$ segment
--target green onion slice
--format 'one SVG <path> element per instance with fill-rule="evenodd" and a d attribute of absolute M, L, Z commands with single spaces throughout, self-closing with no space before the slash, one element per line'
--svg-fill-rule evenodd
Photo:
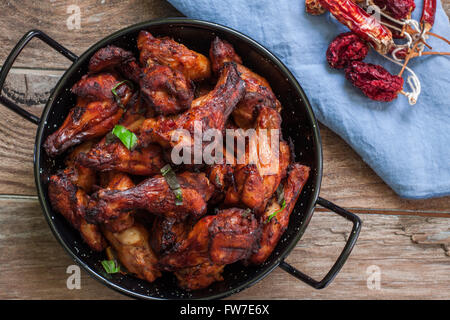
<path fill-rule="evenodd" d="M 103 267 L 108 274 L 112 274 L 120 272 L 120 267 L 116 260 L 102 260 L 101 263 Z"/>
<path fill-rule="evenodd" d="M 265 222 L 265 223 L 269 223 L 272 219 L 272 218 L 276 217 L 276 215 L 280 212 L 285 209 L 286 205 L 286 201 L 283 199 L 281 204 L 281 208 L 278 210 L 277 210 L 270 215 Z"/>
<path fill-rule="evenodd" d="M 175 173 L 172 169 L 169 163 L 160 170 L 167 183 L 172 191 L 174 192 L 175 196 L 175 205 L 183 205 L 182 190 L 179 184 Z"/>
<path fill-rule="evenodd" d="M 138 139 L 136 135 L 125 127 L 121 125 L 117 125 L 112 129 L 112 134 L 119 138 L 124 145 L 130 150 L 134 149 L 134 148 L 137 144 Z"/>
<path fill-rule="evenodd" d="M 121 101 L 121 99 L 117 93 L 116 90 L 119 86 L 125 83 L 127 83 L 133 90 L 133 85 L 130 81 L 126 80 L 123 80 L 115 85 L 111 90 L 111 91 L 113 94 L 117 103 L 119 106 L 120 107 L 124 109 L 125 108 Z"/>

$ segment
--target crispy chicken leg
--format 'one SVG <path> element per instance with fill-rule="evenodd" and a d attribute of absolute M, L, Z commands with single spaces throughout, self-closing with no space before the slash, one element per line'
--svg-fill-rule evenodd
<path fill-rule="evenodd" d="M 213 192 L 214 188 L 203 173 L 184 172 L 176 176 L 181 189 L 182 195 L 182 204 L 177 206 L 175 194 L 170 188 L 165 178 L 160 175 L 155 176 L 144 181 L 135 187 L 124 191 L 101 190 L 96 194 L 89 207 L 86 218 L 90 221 L 99 223 L 103 223 L 108 220 L 116 219 L 134 209 L 143 209 L 156 215 L 182 220 L 189 216 L 196 218 L 200 217 L 206 212 L 207 202 L 210 198 Z"/>
<path fill-rule="evenodd" d="M 44 147 L 48 155 L 55 156 L 62 153 L 70 147 L 78 144 L 89 139 L 102 136 L 111 130 L 118 122 L 122 115 L 123 111 L 117 104 L 111 91 L 119 82 L 112 74 L 102 74 L 92 77 L 84 77 L 72 88 L 72 92 L 78 95 L 77 105 L 70 110 L 69 114 L 60 128 L 45 139 Z M 118 87 L 116 91 L 125 106 L 131 96 L 131 90 L 125 83 Z"/>

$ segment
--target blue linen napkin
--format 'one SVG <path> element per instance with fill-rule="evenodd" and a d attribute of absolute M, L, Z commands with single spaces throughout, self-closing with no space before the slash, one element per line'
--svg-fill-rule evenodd
<path fill-rule="evenodd" d="M 349 30 L 328 15 L 312 16 L 305 12 L 304 0 L 168 0 L 171 4 L 188 17 L 215 22 L 235 29 L 253 38 L 271 51 L 283 61 L 295 76 L 307 94 L 318 120 L 342 137 L 396 193 L 403 197 L 417 199 L 450 195 L 450 58 L 446 56 L 424 56 L 414 59 L 407 65 L 415 71 L 421 82 L 422 91 L 417 103 L 413 106 L 409 105 L 406 97 L 400 95 L 394 102 L 386 103 L 371 101 L 345 79 L 343 71 L 329 68 L 325 56 L 326 49 L 335 36 Z M 449 21 L 439 0 L 433 32 L 450 39 Z M 400 72 L 400 67 L 386 60 L 372 51 L 364 61 L 382 65 L 393 74 Z M 450 51 L 449 46 L 440 40 L 430 37 L 427 41 L 435 51 Z M 416 7 L 412 18 L 419 20 L 422 9 L 422 1 L 416 1 Z M 405 81 L 404 91 L 411 91 Z"/>

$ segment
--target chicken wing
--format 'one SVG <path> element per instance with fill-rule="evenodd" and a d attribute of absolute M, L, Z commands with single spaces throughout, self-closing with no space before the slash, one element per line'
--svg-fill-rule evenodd
<path fill-rule="evenodd" d="M 134 209 L 143 209 L 149 212 L 160 216 L 182 220 L 189 216 L 196 218 L 200 217 L 206 212 L 207 202 L 210 198 L 213 192 L 214 188 L 206 177 L 204 173 L 184 172 L 176 176 L 181 189 L 182 197 L 182 203 L 177 205 L 175 194 L 170 188 L 165 178 L 160 175 L 147 179 L 135 187 L 124 191 L 100 190 L 93 198 L 93 203 L 89 205 L 86 217 L 90 222 L 103 223 L 108 220 L 116 219 Z"/>
<path fill-rule="evenodd" d="M 290 150 L 288 144 L 281 139 L 281 117 L 277 111 L 268 107 L 259 108 L 259 114 L 255 122 L 256 128 L 253 135 L 249 137 L 248 142 L 245 146 L 245 152 L 236 153 L 236 164 L 233 171 L 233 183 L 228 186 L 223 204 L 229 207 L 235 206 L 254 209 L 256 214 L 261 214 L 281 181 L 285 177 L 287 167 L 290 162 Z M 275 134 L 273 137 L 271 130 L 275 130 Z M 278 139 L 278 141 L 272 141 L 272 139 Z"/>
<path fill-rule="evenodd" d="M 105 47 L 100 49 L 91 57 L 88 68 L 90 73 L 97 73 L 101 71 L 110 70 L 116 70 L 120 72 L 126 79 L 130 79 L 138 85 L 141 73 L 141 69 L 136 60 L 132 52 L 126 50 L 113 45 L 109 45 Z"/>
<path fill-rule="evenodd" d="M 102 231 L 109 242 L 116 252 L 119 260 L 124 267 L 131 273 L 142 279 L 152 282 L 162 275 L 161 274 L 157 267 L 157 259 L 148 242 L 149 236 L 148 232 L 142 225 L 135 223 L 134 225 L 120 232 L 113 233 L 104 227 Z"/>
<path fill-rule="evenodd" d="M 129 176 L 125 174 L 120 172 L 111 171 L 101 175 L 102 185 L 104 185 L 106 190 L 118 190 L 123 191 L 131 188 L 135 186 L 135 185 Z M 123 214 L 122 214 L 116 219 L 108 220 L 104 222 L 103 226 L 107 229 L 112 232 L 119 232 L 124 230 L 134 225 L 134 211 L 129 211 Z M 93 201 L 88 204 L 92 205 Z"/>
<path fill-rule="evenodd" d="M 254 249 L 260 234 L 257 221 L 251 212 L 246 210 L 235 208 L 220 211 L 215 215 L 208 216 L 204 217 L 197 222 L 187 236 L 176 249 L 160 258 L 160 266 L 165 270 L 172 271 L 201 265 L 205 263 L 211 263 L 219 265 L 224 265 L 233 263 L 240 260 L 248 258 Z"/>
<path fill-rule="evenodd" d="M 152 118 L 145 120 L 141 128 L 140 143 L 144 144 L 155 142 L 164 147 L 173 147 L 179 143 L 189 146 L 193 146 L 193 140 L 188 138 L 185 141 L 172 141 L 172 136 L 180 129 L 186 130 L 193 138 L 195 125 L 199 125 L 205 132 L 208 129 L 216 129 L 220 131 L 224 129 L 225 123 L 234 108 L 244 94 L 245 86 L 238 73 L 234 63 L 225 64 L 217 84 L 213 91 L 194 100 L 190 109 L 183 113 L 172 117 L 164 117 Z"/>
<path fill-rule="evenodd" d="M 65 218 L 73 227 L 79 231 L 84 241 L 88 244 L 90 248 L 96 251 L 101 251 L 106 248 L 106 243 L 97 225 L 88 224 L 84 218 L 86 208 L 87 208 L 89 197 L 84 190 L 76 185 L 78 178 L 76 169 L 72 168 L 66 168 L 68 169 L 58 171 L 55 175 L 51 176 L 49 180 L 48 193 L 52 207 L 56 211 L 62 214 Z"/>
<path fill-rule="evenodd" d="M 168 37 L 156 38 L 148 31 L 141 31 L 138 36 L 137 45 L 140 52 L 140 61 L 143 66 L 150 66 L 156 63 L 161 65 L 165 65 L 175 70 L 182 72 L 188 79 L 197 81 L 198 80 L 209 78 L 211 74 L 211 66 L 208 58 L 203 55 L 192 50 Z"/>
<path fill-rule="evenodd" d="M 111 91 L 119 82 L 115 77 L 110 74 L 104 74 L 91 77 L 84 77 L 72 88 L 72 92 L 79 95 L 76 106 L 70 110 L 69 114 L 60 128 L 48 136 L 43 146 L 49 156 L 55 156 L 62 153 L 70 147 L 93 138 L 102 136 L 109 132 L 120 119 L 123 113 L 123 110 L 114 99 L 114 95 Z M 122 104 L 126 105 L 131 96 L 131 89 L 125 84 L 121 84 L 116 89 L 117 94 Z"/>
<path fill-rule="evenodd" d="M 237 64 L 237 69 L 239 72 L 246 85 L 246 92 L 242 100 L 233 112 L 233 118 L 237 125 L 242 128 L 249 128 L 253 127 L 260 107 L 269 107 L 277 109 L 277 111 L 281 111 L 281 105 L 272 90 L 267 80 L 263 77 L 253 72 L 242 64 L 242 60 L 236 53 L 232 45 L 226 41 L 216 37 L 211 44 L 210 53 L 210 58 L 212 62 L 213 70 L 216 74 L 220 71 L 224 64 L 232 61 Z"/>
<path fill-rule="evenodd" d="M 253 264 L 262 264 L 270 255 L 279 241 L 282 235 L 285 231 L 289 223 L 289 218 L 302 189 L 308 180 L 310 169 L 309 167 L 295 163 L 290 170 L 289 174 L 283 186 L 283 191 L 285 204 L 284 208 L 279 204 L 280 200 L 275 196 L 272 198 L 265 211 L 263 216 L 261 217 L 262 231 L 261 239 L 259 241 L 259 249 L 251 255 L 247 262 Z"/>
<path fill-rule="evenodd" d="M 111 142 L 109 142 L 106 136 L 87 153 L 80 154 L 79 161 L 83 166 L 91 168 L 101 172 L 109 171 L 113 170 L 127 173 L 135 175 L 153 175 L 159 173 L 161 168 L 165 165 L 165 161 L 163 159 L 163 154 L 160 146 L 153 144 L 151 144 L 144 148 L 140 147 L 130 150 L 119 140 L 117 139 Z"/>
<path fill-rule="evenodd" d="M 140 79 L 140 85 L 142 97 L 147 104 L 155 110 L 157 114 L 168 115 L 179 113 L 189 108 L 192 102 L 194 95 L 194 87 L 190 79 L 189 81 L 180 71 L 163 65 L 153 65 L 155 66 L 145 68 Z"/>

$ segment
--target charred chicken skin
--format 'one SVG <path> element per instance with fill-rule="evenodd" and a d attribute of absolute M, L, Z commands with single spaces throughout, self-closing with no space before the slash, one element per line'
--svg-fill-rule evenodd
<path fill-rule="evenodd" d="M 88 71 L 70 90 L 78 98 L 60 128 L 47 137 L 43 147 L 50 157 L 67 154 L 64 167 L 49 178 L 48 193 L 53 209 L 61 214 L 80 234 L 89 247 L 96 251 L 105 250 L 107 259 L 118 260 L 124 271 L 150 283 L 160 277 L 163 271 L 173 272 L 180 287 L 188 291 L 201 289 L 224 279 L 222 275 L 227 266 L 240 261 L 245 265 L 262 263 L 268 259 L 288 226 L 290 215 L 301 192 L 308 179 L 310 170 L 307 166 L 292 162 L 290 148 L 281 135 L 281 105 L 266 79 L 247 68 L 231 44 L 216 37 L 210 45 L 209 58 L 167 37 L 157 38 L 147 31 L 140 31 L 137 41 L 138 56 L 135 49 L 126 50 L 110 44 L 94 53 L 89 62 Z M 204 133 L 209 129 L 222 134 L 223 142 L 227 142 L 230 134 L 244 145 L 220 146 L 211 154 L 210 141 L 193 142 L 199 129 Z M 178 146 L 184 161 L 184 152 L 203 152 L 201 163 L 178 163 L 172 156 Z M 221 162 L 212 162 L 204 155 L 223 157 Z"/>
<path fill-rule="evenodd" d="M 156 254 L 162 254 L 167 252 L 173 248 L 184 239 L 185 239 L 188 233 L 192 228 L 192 222 L 189 218 L 183 221 L 177 221 L 176 219 L 161 217 L 157 217 L 153 223 L 151 231 L 150 243 L 152 248 Z"/>
<path fill-rule="evenodd" d="M 233 118 L 237 125 L 242 128 L 249 128 L 253 127 L 260 107 L 269 107 L 277 109 L 277 111 L 281 111 L 281 105 L 272 90 L 267 80 L 263 77 L 253 72 L 242 64 L 242 59 L 236 53 L 232 45 L 226 41 L 216 37 L 211 44 L 210 53 L 210 57 L 212 64 L 214 73 L 218 73 L 225 63 L 231 62 L 235 62 L 242 79 L 245 81 L 246 89 L 245 95 L 233 112 Z"/>
<path fill-rule="evenodd" d="M 190 133 L 192 138 L 194 134 L 195 123 L 200 123 L 202 130 L 212 129 L 216 129 L 220 131 L 224 129 L 226 120 L 236 105 L 242 97 L 245 89 L 244 83 L 241 79 L 237 71 L 234 63 L 229 63 L 224 66 L 220 77 L 213 91 L 194 100 L 190 109 L 183 113 L 173 117 L 162 117 L 146 119 L 141 128 L 140 143 L 144 145 L 148 143 L 157 143 L 164 147 L 173 147 L 179 143 L 186 145 L 193 145 L 192 140 L 182 142 L 183 138 L 172 142 L 172 138 L 179 129 L 183 129 Z"/>
<path fill-rule="evenodd" d="M 187 79 L 196 81 L 209 78 L 211 74 L 211 67 L 208 58 L 201 54 L 192 50 L 168 37 L 158 38 L 154 37 L 149 31 L 141 31 L 138 37 L 137 46 L 140 51 L 140 62 L 144 67 L 158 64 L 167 66 L 174 70 L 177 70 L 184 74 Z"/>
<path fill-rule="evenodd" d="M 140 85 L 142 96 L 147 105 L 153 108 L 157 114 L 168 115 L 180 113 L 190 107 L 194 96 L 194 87 L 191 81 L 187 79 L 180 71 L 172 69 L 170 67 L 162 65 L 154 65 L 144 69 L 143 74 L 140 80 Z"/>
<path fill-rule="evenodd" d="M 160 265 L 163 270 L 171 271 L 178 270 L 201 265 L 205 263 L 212 263 L 218 265 L 230 264 L 249 257 L 255 248 L 260 232 L 257 220 L 250 211 L 236 208 L 222 210 L 215 215 L 204 217 L 197 222 L 189 233 L 186 239 L 181 242 L 173 251 L 161 257 L 160 261 Z"/>
<path fill-rule="evenodd" d="M 89 64 L 89 73 L 97 73 L 101 71 L 110 70 L 118 71 L 127 79 L 129 79 L 136 83 L 139 83 L 141 72 L 141 68 L 137 62 L 132 52 L 123 49 L 114 45 L 110 45 L 97 51 L 91 58 Z"/>
<path fill-rule="evenodd" d="M 80 81 L 73 86 L 72 92 L 78 96 L 77 105 L 70 110 L 69 114 L 60 128 L 48 137 L 43 145 L 48 155 L 53 156 L 60 154 L 69 148 L 82 142 L 90 139 L 103 136 L 110 131 L 119 121 L 123 113 L 123 109 L 119 107 L 111 90 L 119 83 L 116 77 L 111 74 L 101 74 L 91 77 L 84 76 Z M 121 84 L 116 89 L 117 94 L 120 99 L 122 104 L 126 105 L 132 94 L 131 89 L 125 84 Z"/>
<path fill-rule="evenodd" d="M 145 180 L 137 186 L 124 191 L 101 190 L 95 194 L 89 207 L 86 218 L 91 222 L 102 223 L 112 219 L 116 219 L 134 209 L 144 209 L 151 213 L 168 218 L 173 218 L 178 220 L 182 220 L 189 216 L 196 218 L 200 217 L 206 213 L 207 203 L 215 189 L 203 173 L 184 172 L 176 176 L 180 185 L 182 196 L 182 204 L 177 204 L 176 197 L 165 178 L 161 174 Z"/>

